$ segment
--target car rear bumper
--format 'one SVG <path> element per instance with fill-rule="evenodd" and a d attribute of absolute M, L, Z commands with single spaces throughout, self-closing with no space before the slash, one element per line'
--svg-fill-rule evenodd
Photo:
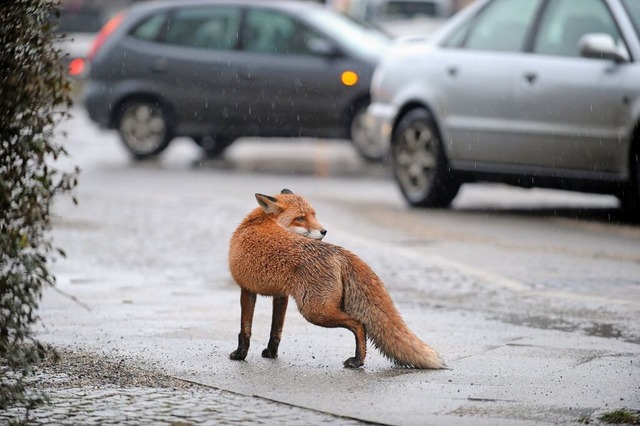
<path fill-rule="evenodd" d="M 380 146 L 384 151 L 389 152 L 390 147 L 394 121 L 397 114 L 397 109 L 393 106 L 389 104 L 373 103 L 368 107 L 365 120 L 365 124 L 368 138 L 374 143 Z"/>
<path fill-rule="evenodd" d="M 100 82 L 93 80 L 89 80 L 84 91 L 84 104 L 90 118 L 93 121 L 103 128 L 108 128 L 112 127 L 112 102 L 106 94 L 108 93 L 105 85 Z"/>

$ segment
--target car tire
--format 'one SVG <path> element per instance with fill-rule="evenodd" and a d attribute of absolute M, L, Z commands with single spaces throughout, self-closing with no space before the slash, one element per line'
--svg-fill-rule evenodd
<path fill-rule="evenodd" d="M 618 196 L 621 202 L 622 209 L 634 214 L 640 212 L 640 140 L 636 140 L 634 148 L 631 152 L 630 163 L 630 179 L 626 189 L 623 193 Z"/>
<path fill-rule="evenodd" d="M 433 120 L 428 112 L 424 109 L 413 109 L 402 116 L 394 132 L 392 141 L 391 156 L 394 177 L 404 197 L 408 203 L 414 206 L 436 208 L 449 206 L 458 191 L 460 184 L 451 174 L 438 132 Z"/>
<path fill-rule="evenodd" d="M 218 157 L 233 143 L 235 139 L 231 137 L 227 136 L 219 135 L 209 135 L 203 136 L 193 137 L 194 141 L 201 147 L 205 155 L 209 158 L 214 158 Z"/>
<path fill-rule="evenodd" d="M 122 141 L 129 152 L 137 159 L 144 159 L 161 153 L 169 144 L 172 138 L 171 123 L 167 111 L 158 101 L 144 99 L 127 100 L 120 108 L 116 122 L 116 126 Z"/>
<path fill-rule="evenodd" d="M 365 124 L 366 118 L 366 110 L 369 104 L 361 104 L 361 105 L 354 107 L 351 119 L 349 125 L 349 135 L 352 145 L 358 153 L 365 161 L 374 163 L 383 161 L 386 156 L 385 149 L 368 137 Z"/>

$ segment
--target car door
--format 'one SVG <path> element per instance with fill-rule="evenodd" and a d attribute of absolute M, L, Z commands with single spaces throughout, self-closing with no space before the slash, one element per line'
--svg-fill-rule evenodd
<path fill-rule="evenodd" d="M 450 158 L 461 167 L 477 162 L 490 163 L 507 163 L 519 155 L 518 148 L 513 142 L 513 136 L 518 130 L 514 125 L 516 114 L 512 107 L 515 85 L 528 35 L 532 27 L 541 2 L 537 0 L 496 0 L 491 2 L 463 27 L 454 34 L 441 51 L 443 68 L 440 72 L 445 73 L 446 89 L 446 107 L 442 119 L 447 132 L 445 136 Z"/>
<path fill-rule="evenodd" d="M 520 62 L 517 88 L 515 94 L 520 132 L 515 140 L 520 149 L 519 163 L 556 173 L 575 171 L 594 173 L 609 172 L 622 173 L 626 167 L 627 146 L 622 126 L 625 119 L 625 96 L 622 82 L 628 78 L 627 64 L 605 59 L 598 59 L 581 57 L 578 44 L 583 35 L 593 33 L 610 34 L 625 53 L 624 43 L 612 15 L 603 0 L 549 0 L 542 16 L 538 31 L 532 46 L 532 53 Z"/>
<path fill-rule="evenodd" d="M 171 100 L 175 114 L 179 117 L 182 129 L 177 129 L 180 133 L 205 135 L 216 133 L 234 121 L 233 105 L 235 96 L 233 82 L 235 78 L 233 64 L 237 54 L 237 36 L 241 20 L 241 9 L 236 6 L 205 6 L 181 7 L 171 11 L 159 40 L 154 57 L 148 64 L 151 73 L 163 83 L 162 90 L 167 98 Z"/>
<path fill-rule="evenodd" d="M 343 112 L 336 102 L 340 97 L 339 73 L 340 61 L 325 55 L 313 52 L 309 45 L 315 41 L 331 43 L 287 12 L 272 9 L 248 8 L 243 22 L 241 49 L 243 56 L 243 62 L 237 84 L 237 101 L 243 114 L 245 132 L 250 132 L 267 136 L 303 136 L 321 134 L 328 129 L 335 129 Z"/>
<path fill-rule="evenodd" d="M 174 131 L 181 135 L 201 136 L 218 133 L 233 117 L 229 107 L 234 101 L 233 83 L 234 79 L 233 60 L 239 54 L 235 50 L 242 9 L 231 6 L 191 6 L 180 8 L 164 8 L 140 21 L 123 41 L 123 56 L 127 57 L 120 67 L 120 75 L 127 78 L 130 85 L 135 86 L 138 93 L 147 93 L 160 98 L 169 106 L 176 119 L 177 127 Z"/>

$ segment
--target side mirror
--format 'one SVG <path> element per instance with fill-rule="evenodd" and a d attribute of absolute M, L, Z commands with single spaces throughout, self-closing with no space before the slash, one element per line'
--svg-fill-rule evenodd
<path fill-rule="evenodd" d="M 313 38 L 307 42 L 308 50 L 315 55 L 322 56 L 330 58 L 338 57 L 340 54 L 339 49 L 334 44 L 329 41 L 325 39 L 319 38 Z"/>
<path fill-rule="evenodd" d="M 625 49 L 617 46 L 612 36 L 604 33 L 590 33 L 582 36 L 578 43 L 579 50 L 582 56 L 589 58 L 614 60 L 616 63 L 629 62 L 629 56 Z"/>

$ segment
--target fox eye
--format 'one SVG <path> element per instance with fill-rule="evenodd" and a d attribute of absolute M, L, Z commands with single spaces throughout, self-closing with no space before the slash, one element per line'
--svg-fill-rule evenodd
<path fill-rule="evenodd" d="M 299 222 L 303 222 L 305 221 L 305 217 L 304 216 L 300 216 L 295 219 L 295 220 Z"/>

